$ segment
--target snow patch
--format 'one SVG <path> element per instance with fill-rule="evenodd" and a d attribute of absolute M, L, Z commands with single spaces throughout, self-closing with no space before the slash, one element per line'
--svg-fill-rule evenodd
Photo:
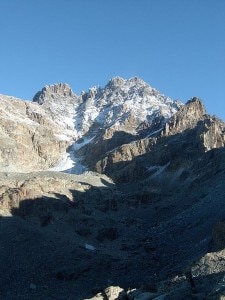
<path fill-rule="evenodd" d="M 71 141 L 71 137 L 67 136 L 69 135 L 61 134 L 55 134 L 56 138 L 62 141 Z"/>
<path fill-rule="evenodd" d="M 148 138 L 162 131 L 163 127 L 159 129 L 153 132 L 152 131 L 149 135 L 148 134 L 146 138 Z"/>
<path fill-rule="evenodd" d="M 82 141 L 78 143 L 79 142 L 74 143 L 72 147 L 74 152 L 75 151 L 76 151 L 80 149 L 84 146 L 92 141 L 95 137 L 96 136 L 93 136 L 88 138 L 86 137 L 82 138 Z"/>
<path fill-rule="evenodd" d="M 79 142 L 74 143 L 70 148 L 70 151 L 66 153 L 62 156 L 62 158 L 59 163 L 55 166 L 49 169 L 49 171 L 54 171 L 63 172 L 71 174 L 75 174 L 79 175 L 85 173 L 83 172 L 87 171 L 87 168 L 81 164 L 81 158 L 76 156 L 74 152 L 80 149 L 84 146 L 92 141 L 95 137 L 94 135 L 93 137 L 89 138 L 83 138 L 82 142 L 78 143 Z M 65 138 L 67 136 L 62 136 L 62 138 Z"/>
<path fill-rule="evenodd" d="M 93 245 L 89 244 L 88 245 L 86 242 L 85 247 L 86 250 L 95 251 L 96 249 Z"/>
<path fill-rule="evenodd" d="M 170 162 L 168 162 L 168 163 L 162 166 L 152 166 L 148 168 L 149 173 L 150 172 L 155 172 L 152 174 L 152 178 L 153 177 L 160 175 L 170 164 Z"/>
<path fill-rule="evenodd" d="M 64 154 L 60 162 L 55 166 L 49 169 L 49 171 L 54 171 L 63 172 L 71 174 L 75 174 L 79 175 L 85 172 L 86 170 L 86 168 L 80 163 L 80 159 L 75 157 L 73 151 L 71 151 L 69 152 Z"/>

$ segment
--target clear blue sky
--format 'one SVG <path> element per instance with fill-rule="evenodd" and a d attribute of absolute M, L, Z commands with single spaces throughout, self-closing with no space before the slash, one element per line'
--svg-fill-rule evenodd
<path fill-rule="evenodd" d="M 32 99 L 33 95 L 45 85 L 61 82 L 69 83 L 76 94 L 95 85 L 104 86 L 111 77 L 118 76 L 129 78 L 135 76 L 140 77 L 152 86 L 173 99 L 179 99 L 185 102 L 193 96 L 198 96 L 202 99 L 209 113 L 214 114 L 225 120 L 225 0 L 0 0 L 0 35 L 1 39 L 0 56 L 0 93 L 19 97 L 25 99 Z"/>

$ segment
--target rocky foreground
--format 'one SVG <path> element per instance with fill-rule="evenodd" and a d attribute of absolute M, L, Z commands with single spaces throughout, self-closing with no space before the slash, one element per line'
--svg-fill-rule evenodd
<path fill-rule="evenodd" d="M 194 97 L 184 105 L 167 98 L 137 78 L 126 81 L 120 78 L 112 79 L 104 89 L 93 89 L 77 97 L 67 85 L 48 86 L 36 95 L 32 103 L 1 95 L 0 124 L 1 135 L 0 212 L 0 299 L 76 299 L 133 299 L 138 300 L 159 299 L 225 299 L 225 193 L 224 189 L 225 175 L 225 124 L 214 116 L 208 115 L 201 100 Z M 62 166 L 61 160 L 74 162 L 71 168 L 61 172 L 51 171 Z M 82 171 L 76 175 L 78 161 Z"/>
<path fill-rule="evenodd" d="M 205 165 L 205 170 L 193 181 L 191 191 L 178 190 L 174 195 L 169 191 L 162 195 L 158 194 L 141 195 L 130 185 L 116 185 L 106 176 L 96 174 L 72 175 L 55 172 L 49 172 L 22 174 L 2 173 L 1 178 L 1 216 L 0 223 L 1 239 L 0 258 L 2 269 L 0 280 L 1 299 L 89 299 L 96 293 L 95 299 L 160 299 L 217 299 L 223 293 L 225 286 L 223 282 L 225 263 L 224 249 L 225 225 L 223 218 L 225 211 L 223 203 L 224 199 L 224 175 L 225 151 L 216 151 L 211 165 Z M 119 285 L 122 289 L 112 288 Z M 206 170 L 211 173 L 208 177 Z M 200 178 L 202 183 L 199 187 Z"/>

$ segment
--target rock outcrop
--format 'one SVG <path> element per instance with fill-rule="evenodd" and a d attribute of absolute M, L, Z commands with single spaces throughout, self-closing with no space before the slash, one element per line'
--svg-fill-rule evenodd
<path fill-rule="evenodd" d="M 195 97 L 194 97 L 185 104 L 187 105 L 182 106 L 178 112 L 169 120 L 165 126 L 163 131 L 163 135 L 172 135 L 177 134 L 186 130 L 188 130 L 192 129 L 197 126 L 198 123 L 202 121 L 206 118 L 206 111 L 201 100 L 199 98 Z"/>
<path fill-rule="evenodd" d="M 137 180 L 144 174 L 145 177 L 158 169 L 163 170 L 165 165 L 170 169 L 183 170 L 183 173 L 187 167 L 191 169 L 196 161 L 206 152 L 216 148 L 224 147 L 225 137 L 225 124 L 220 120 L 215 117 L 208 116 L 201 101 L 197 98 L 193 98 L 180 108 L 164 126 L 163 128 L 152 133 L 141 139 L 137 139 L 119 146 L 110 151 L 106 152 L 106 155 L 101 157 L 96 152 L 93 160 L 92 158 L 92 167 L 98 172 L 107 174 L 119 182 L 120 180 L 124 181 Z M 98 161 L 94 160 L 99 157 L 102 158 Z"/>
<path fill-rule="evenodd" d="M 68 146 L 68 142 L 60 138 L 61 130 L 43 110 L 36 104 L 5 96 L 0 96 L 0 130 L 1 134 L 0 157 L 0 165 L 1 171 L 26 172 L 34 170 L 42 170 L 47 169 L 58 161 Z"/>
<path fill-rule="evenodd" d="M 60 83 L 61 84 L 50 85 L 46 85 L 41 91 L 37 92 L 33 99 L 34 102 L 36 102 L 41 105 L 47 102 L 52 102 L 52 101 L 64 98 L 69 98 L 76 97 L 72 90 L 68 84 Z"/>

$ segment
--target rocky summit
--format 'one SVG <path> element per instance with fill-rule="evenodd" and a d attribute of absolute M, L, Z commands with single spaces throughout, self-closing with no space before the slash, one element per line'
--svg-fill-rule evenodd
<path fill-rule="evenodd" d="M 110 300 L 119 299 L 139 300 L 158 299 L 225 299 L 225 208 L 224 204 L 225 160 L 225 122 L 208 114 L 201 99 L 194 97 L 185 103 L 167 97 L 137 77 L 126 80 L 120 77 L 111 79 L 104 87 L 93 87 L 77 96 L 68 84 L 47 85 L 35 95 L 31 102 L 0 94 L 0 265 L 0 299 L 59 299 L 77 300 L 88 299 Z"/>

